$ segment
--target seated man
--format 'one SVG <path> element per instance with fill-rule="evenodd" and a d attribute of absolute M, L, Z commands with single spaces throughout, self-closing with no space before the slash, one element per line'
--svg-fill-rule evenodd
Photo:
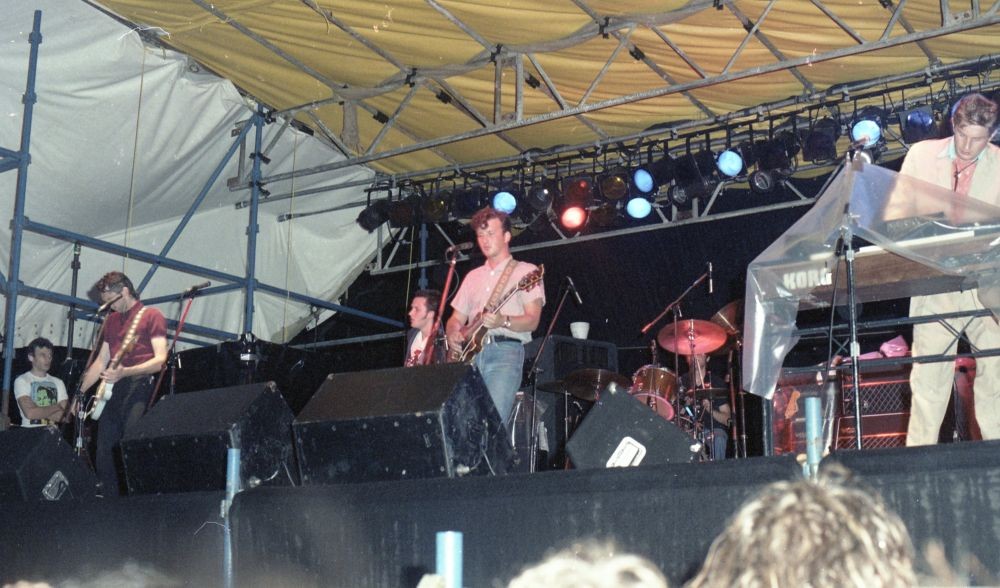
<path fill-rule="evenodd" d="M 68 402 L 67 392 L 62 380 L 48 374 L 53 357 L 53 344 L 47 338 L 36 338 L 28 344 L 28 359 L 32 366 L 30 370 L 20 375 L 14 382 L 14 393 L 21 415 L 23 427 L 35 427 L 56 424 L 64 420 Z"/>

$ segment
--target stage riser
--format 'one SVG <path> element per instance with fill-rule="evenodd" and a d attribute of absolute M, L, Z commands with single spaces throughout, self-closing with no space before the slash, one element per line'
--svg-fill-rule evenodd
<path fill-rule="evenodd" d="M 453 529 L 464 533 L 465 586 L 491 586 L 496 579 L 506 582 L 524 565 L 540 560 L 550 549 L 566 546 L 579 537 L 611 538 L 624 548 L 652 559 L 675 582 L 694 574 L 715 535 L 738 505 L 769 481 L 798 477 L 800 469 L 790 457 L 710 464 L 683 464 L 615 470 L 585 470 L 485 478 L 423 480 L 373 484 L 302 487 L 293 491 L 261 489 L 241 494 L 234 505 L 234 540 L 237 552 L 237 585 L 267 587 L 271 579 L 292 573 L 300 584 L 313 586 L 376 587 L 414 586 L 421 573 L 434 570 L 435 532 Z"/>
<path fill-rule="evenodd" d="M 0 584 L 21 580 L 48 581 L 54 585 L 70 577 L 78 582 L 93 578 L 96 573 L 121 571 L 128 561 L 184 581 L 186 586 L 222 586 L 224 542 L 219 506 L 225 493 L 188 492 L 180 494 L 29 503 L 25 502 L 0 504 Z"/>

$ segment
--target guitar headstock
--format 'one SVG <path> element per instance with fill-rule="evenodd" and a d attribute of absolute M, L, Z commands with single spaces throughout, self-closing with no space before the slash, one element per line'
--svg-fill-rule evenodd
<path fill-rule="evenodd" d="M 517 289 L 524 291 L 526 291 L 530 289 L 540 282 L 544 274 L 544 265 L 540 265 L 536 270 L 534 270 L 525 276 L 518 282 Z"/>

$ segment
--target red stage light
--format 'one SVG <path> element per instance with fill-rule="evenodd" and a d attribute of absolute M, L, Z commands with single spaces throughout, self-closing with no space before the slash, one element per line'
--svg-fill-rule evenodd
<path fill-rule="evenodd" d="M 584 208 L 576 206 L 572 206 L 565 209 L 562 213 L 560 218 L 560 222 L 563 227 L 569 230 L 576 230 L 583 226 L 583 225 L 587 219 L 587 213 Z"/>

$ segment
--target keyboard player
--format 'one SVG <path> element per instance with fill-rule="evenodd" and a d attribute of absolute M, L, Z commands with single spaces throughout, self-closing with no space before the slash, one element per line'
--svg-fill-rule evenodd
<path fill-rule="evenodd" d="M 955 191 L 955 198 L 972 198 L 1000 207 L 1000 148 L 989 143 L 997 130 L 997 103 L 979 94 L 969 94 L 958 101 L 952 111 L 953 136 L 920 142 L 910 147 L 899 172 Z M 951 395 L 955 364 L 949 362 L 915 363 L 911 373 L 912 406 L 907 439 L 908 446 L 935 444 L 938 439 L 940 427 Z M 1000 439 L 1000 357 L 979 358 L 975 386 L 975 411 L 984 439 Z M 911 299 L 910 316 L 915 317 L 984 309 L 978 290 L 915 297 Z M 955 337 L 939 321 L 914 325 L 913 355 L 954 354 L 957 343 Z M 964 332 L 974 347 L 981 349 L 1000 349 L 1000 326 L 994 316 L 954 319 L 947 321 L 957 332 Z"/>

